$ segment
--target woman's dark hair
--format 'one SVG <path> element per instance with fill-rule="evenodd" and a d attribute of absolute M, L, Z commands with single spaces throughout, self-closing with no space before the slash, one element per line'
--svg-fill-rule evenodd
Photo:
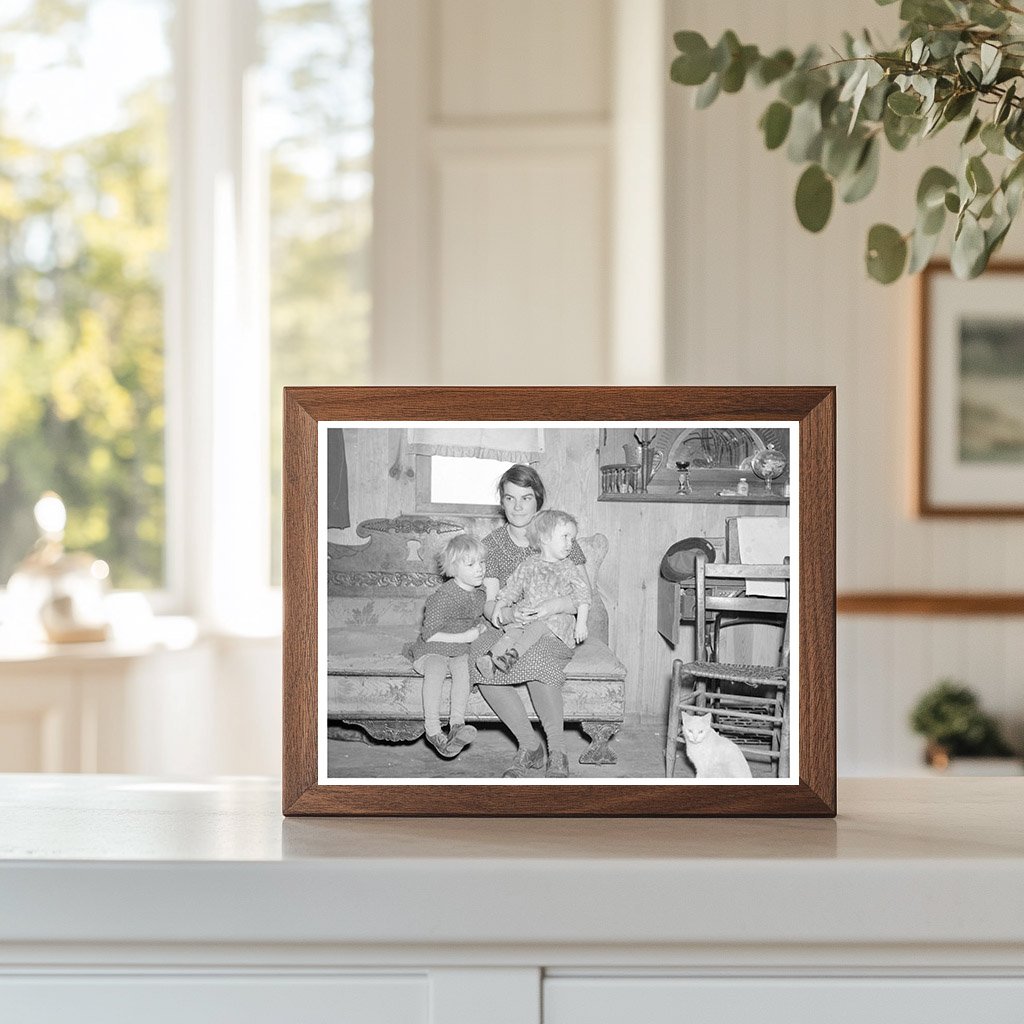
<path fill-rule="evenodd" d="M 504 496 L 504 487 L 506 483 L 511 483 L 517 486 L 531 489 L 535 496 L 538 510 L 542 508 L 545 500 L 545 488 L 540 476 L 537 471 L 530 466 L 522 464 L 515 464 L 505 471 L 499 480 L 497 489 L 500 501 Z"/>

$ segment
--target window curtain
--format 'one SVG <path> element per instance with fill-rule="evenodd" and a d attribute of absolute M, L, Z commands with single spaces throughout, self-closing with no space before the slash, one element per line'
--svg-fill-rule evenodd
<path fill-rule="evenodd" d="M 536 463 L 544 449 L 542 429 L 531 427 L 514 428 L 485 426 L 481 427 L 440 427 L 410 428 L 408 440 L 410 453 L 429 456 L 433 455 L 483 458 L 516 463 Z"/>
<path fill-rule="evenodd" d="M 344 529 L 350 526 L 349 497 L 348 479 L 344 432 L 342 428 L 328 428 L 327 433 L 327 529 Z"/>

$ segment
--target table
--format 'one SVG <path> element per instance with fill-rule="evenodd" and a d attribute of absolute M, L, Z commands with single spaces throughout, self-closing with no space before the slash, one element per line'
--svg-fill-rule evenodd
<path fill-rule="evenodd" d="M 1024 783 L 1015 779 L 960 778 L 840 781 L 838 820 L 574 820 L 282 819 L 276 782 L 244 779 L 175 780 L 125 776 L 8 775 L 0 778 L 0 1009 L 21 1024 L 68 1018 L 112 1024 L 144 1014 L 148 1022 L 309 1021 L 559 1023 L 575 1021 L 676 1019 L 683 1004 L 696 1016 L 786 1023 L 812 1012 L 817 1023 L 875 1020 L 1020 1022 L 1024 994 Z"/>

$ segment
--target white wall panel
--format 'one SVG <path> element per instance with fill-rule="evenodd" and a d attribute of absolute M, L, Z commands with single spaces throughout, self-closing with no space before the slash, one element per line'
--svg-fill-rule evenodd
<path fill-rule="evenodd" d="M 915 285 L 909 278 L 886 288 L 869 281 L 862 265 L 867 228 L 881 220 L 909 229 L 918 177 L 932 163 L 944 161 L 960 135 L 954 131 L 901 154 L 883 151 L 881 184 L 869 198 L 851 207 L 838 201 L 829 226 L 817 237 L 798 226 L 791 199 L 801 168 L 763 147 L 756 122 L 774 94 L 749 87 L 736 96 L 720 96 L 707 111 L 693 110 L 693 90 L 666 85 L 666 352 L 668 384 L 835 384 L 838 388 L 838 569 L 840 590 L 1024 591 L 1024 522 L 915 520 L 909 513 Z M 1024 715 L 1024 621 L 1018 618 L 922 619 L 841 618 L 839 650 L 840 770 L 849 773 L 896 773 L 915 770 L 919 744 L 906 727 L 906 713 L 923 690 L 943 676 L 958 677 L 977 689 L 986 704 L 1017 730 Z M 674 30 L 696 28 L 714 43 L 725 28 L 766 49 L 838 42 L 842 30 L 870 26 L 877 40 L 896 38 L 896 8 L 880 9 L 862 0 L 781 0 L 773 4 L 668 0 L 666 41 Z M 1009 235 L 1005 256 L 1024 253 L 1024 235 L 1019 225 Z"/>
<path fill-rule="evenodd" d="M 598 152 L 543 153 L 532 156 L 454 156 L 443 161 L 439 171 L 439 271 L 441 378 L 447 384 L 574 384 L 602 382 L 603 367 L 594 352 L 594 339 L 607 336 L 606 269 L 600 254 L 607 251 L 606 153 Z"/>
<path fill-rule="evenodd" d="M 487 119 L 569 116 L 607 116 L 610 98 L 610 4 L 605 0 L 442 0 L 437 4 L 438 113 L 439 119 Z"/>

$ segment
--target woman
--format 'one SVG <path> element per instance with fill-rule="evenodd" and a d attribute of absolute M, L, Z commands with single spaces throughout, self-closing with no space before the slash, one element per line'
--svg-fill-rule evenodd
<path fill-rule="evenodd" d="M 501 721 L 513 733 L 519 748 L 503 777 L 518 778 L 526 776 L 528 770 L 544 767 L 546 777 L 568 777 L 568 761 L 565 751 L 563 698 L 564 670 L 573 652 L 552 634 L 538 641 L 508 671 L 486 681 L 477 673 L 474 665 L 476 658 L 488 651 L 497 638 L 497 630 L 492 628 L 471 644 L 469 660 L 472 676 L 483 697 Z M 502 476 L 498 485 L 502 513 L 506 522 L 484 538 L 487 572 L 485 586 L 490 594 L 505 585 L 513 569 L 538 551 L 530 546 L 526 528 L 544 505 L 545 489 L 538 472 L 525 464 L 511 466 Z M 533 728 L 516 687 L 526 685 L 547 740 L 547 759 L 543 742 Z M 569 597 L 546 601 L 545 613 L 576 612 Z M 574 540 L 569 557 L 577 564 L 583 566 L 587 558 Z M 498 627 L 508 623 L 502 618 L 495 619 L 493 602 L 487 602 L 485 613 Z M 516 622 L 528 621 L 518 609 L 513 615 Z"/>

